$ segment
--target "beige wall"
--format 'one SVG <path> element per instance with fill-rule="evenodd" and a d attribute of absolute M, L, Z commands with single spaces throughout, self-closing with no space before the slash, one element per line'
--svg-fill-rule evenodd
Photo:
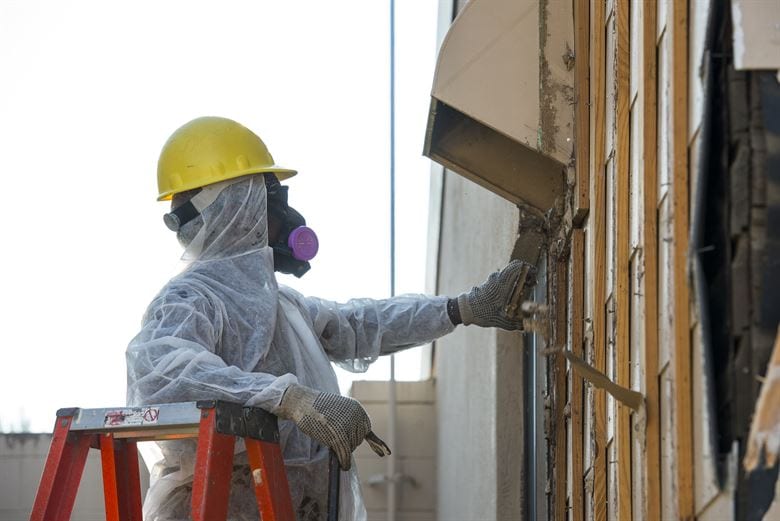
<path fill-rule="evenodd" d="M 491 329 L 459 326 L 454 333 L 436 342 L 434 368 L 437 383 L 436 390 L 439 423 L 438 442 L 438 520 L 469 521 L 520 518 L 520 505 L 522 388 L 521 367 L 522 346 L 520 334 L 501 333 Z M 438 274 L 438 290 L 440 294 L 455 295 L 482 281 L 492 272 L 508 262 L 517 231 L 518 209 L 498 196 L 457 175 L 447 172 L 444 181 L 442 217 Z"/>
<path fill-rule="evenodd" d="M 435 520 L 436 496 L 436 421 L 435 386 L 432 380 L 416 382 L 396 382 L 397 404 L 397 445 L 391 448 L 398 458 L 397 468 L 404 478 L 398 488 L 398 502 L 397 521 L 431 521 Z M 356 459 L 369 521 L 383 521 L 387 519 L 387 503 L 386 484 L 370 484 L 372 478 L 387 474 L 387 459 L 379 459 L 364 443 L 356 452 Z M 372 419 L 372 425 L 376 433 L 387 433 L 388 403 L 388 381 L 358 381 L 353 383 L 350 395 L 361 402 Z"/>

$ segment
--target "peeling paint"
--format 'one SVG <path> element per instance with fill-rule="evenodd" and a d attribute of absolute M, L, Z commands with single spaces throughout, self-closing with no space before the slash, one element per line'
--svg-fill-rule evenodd
<path fill-rule="evenodd" d="M 539 57 L 540 69 L 539 96 L 540 100 L 539 143 L 540 148 L 545 154 L 553 155 L 555 150 L 555 137 L 559 131 L 556 122 L 556 109 L 554 101 L 554 87 L 546 54 L 549 37 L 547 26 L 548 8 L 549 0 L 539 0 L 539 38 L 540 46 Z"/>
<path fill-rule="evenodd" d="M 539 5 L 539 100 L 540 106 L 537 145 L 542 152 L 556 157 L 565 156 L 569 159 L 573 153 L 573 135 L 574 127 L 573 118 L 574 92 L 573 79 L 574 55 L 569 42 L 574 27 L 565 21 L 572 15 L 570 7 L 563 3 L 540 0 Z"/>
<path fill-rule="evenodd" d="M 778 52 L 780 48 L 780 3 L 773 1 L 733 0 L 731 4 L 732 27 L 733 33 L 732 37 L 734 62 L 736 70 L 742 70 L 775 69 L 780 67 L 780 56 Z"/>
<path fill-rule="evenodd" d="M 745 37 L 743 27 L 743 18 L 741 6 L 739 2 L 732 2 L 732 14 L 733 22 L 732 26 L 733 34 L 733 51 L 735 64 L 738 69 L 742 67 L 744 61 L 745 49 Z"/>
<path fill-rule="evenodd" d="M 575 56 L 573 51 L 567 41 L 565 45 L 566 47 L 566 52 L 562 55 L 562 59 L 568 71 L 570 71 L 573 69 L 575 62 Z"/>

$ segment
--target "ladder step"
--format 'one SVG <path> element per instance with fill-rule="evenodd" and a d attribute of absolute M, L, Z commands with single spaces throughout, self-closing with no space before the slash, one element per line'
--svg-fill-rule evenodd
<path fill-rule="evenodd" d="M 278 424 L 275 416 L 259 408 L 244 407 L 239 404 L 216 400 L 208 400 L 133 407 L 81 409 L 77 408 L 60 409 L 57 413 L 58 417 L 73 417 L 70 431 L 100 434 L 111 433 L 115 439 L 131 439 L 135 441 L 157 441 L 198 437 L 202 417 L 204 409 L 213 409 L 216 414 L 216 430 L 220 433 L 278 443 Z"/>

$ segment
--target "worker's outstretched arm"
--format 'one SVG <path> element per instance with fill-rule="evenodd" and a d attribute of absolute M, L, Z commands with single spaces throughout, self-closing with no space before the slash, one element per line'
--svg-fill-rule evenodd
<path fill-rule="evenodd" d="M 315 330 L 330 359 L 349 370 L 357 372 L 365 371 L 378 356 L 389 354 L 411 347 L 427 343 L 452 331 L 455 327 L 447 312 L 448 297 L 420 295 L 403 295 L 383 300 L 356 299 L 341 303 L 310 297 L 304 298 Z"/>
<path fill-rule="evenodd" d="M 215 399 L 239 402 L 271 410 L 278 405 L 286 388 L 298 380 L 292 375 L 274 376 L 269 374 L 245 371 L 238 367 L 242 364 L 237 360 L 229 366 L 220 355 L 220 341 L 218 332 L 229 325 L 222 323 L 222 316 L 204 296 L 191 290 L 178 288 L 165 291 L 152 302 L 145 315 L 141 332 L 131 341 L 126 351 L 127 365 L 128 405 L 134 405 Z M 272 331 L 268 331 L 268 340 L 263 350 L 270 345 Z M 269 317 L 272 325 L 275 317 Z"/>
<path fill-rule="evenodd" d="M 377 357 L 429 342 L 452 331 L 457 324 L 472 324 L 483 327 L 496 327 L 509 330 L 521 330 L 522 324 L 520 318 L 508 318 L 502 313 L 521 270 L 522 262 L 512 261 L 504 268 L 494 273 L 483 283 L 453 299 L 444 296 L 404 295 L 383 300 L 353 299 L 346 303 L 338 303 L 310 297 L 305 299 L 315 330 L 330 358 L 349 370 L 364 371 Z"/>

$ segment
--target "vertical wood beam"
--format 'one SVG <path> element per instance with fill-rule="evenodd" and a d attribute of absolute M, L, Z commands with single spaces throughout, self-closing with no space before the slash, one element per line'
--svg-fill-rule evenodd
<path fill-rule="evenodd" d="M 575 521 L 584 521 L 584 469 L 583 460 L 584 456 L 583 447 L 583 379 L 573 374 L 570 381 L 571 389 L 572 456 L 572 507 L 570 520 Z M 585 258 L 583 229 L 574 229 L 572 233 L 571 260 L 571 301 L 572 311 L 571 348 L 573 353 L 579 358 L 583 359 L 584 321 L 584 264 Z"/>
<path fill-rule="evenodd" d="M 594 364 L 601 373 L 606 371 L 606 226 L 605 119 L 606 100 L 605 67 L 605 4 L 602 0 L 593 3 L 590 19 L 591 35 L 590 59 L 591 77 L 590 99 L 593 148 L 590 177 L 592 182 L 591 199 L 592 236 L 594 252 L 594 286 L 591 294 L 592 306 Z M 593 430 L 594 447 L 593 470 L 593 500 L 595 521 L 607 521 L 607 403 L 605 390 L 595 388 L 593 392 L 594 413 Z"/>
<path fill-rule="evenodd" d="M 694 520 L 693 480 L 691 350 L 690 338 L 689 289 L 687 272 L 689 220 L 688 123 L 688 2 L 684 0 L 673 2 L 673 13 L 668 23 L 672 30 L 673 59 L 672 78 L 672 125 L 673 169 L 672 192 L 673 198 L 674 318 L 674 363 L 677 452 L 677 484 L 680 520 Z"/>
<path fill-rule="evenodd" d="M 589 176 L 590 146 L 590 65 L 588 60 L 590 47 L 590 0 L 574 0 L 575 51 L 575 160 L 576 174 L 574 222 L 575 226 L 582 226 L 583 222 L 589 211 L 590 201 L 590 180 Z"/>
<path fill-rule="evenodd" d="M 645 480 L 646 493 L 645 520 L 661 519 L 660 458 L 660 434 L 658 360 L 658 263 L 657 206 L 658 202 L 657 167 L 657 20 L 657 9 L 656 0 L 647 0 L 643 12 L 642 57 L 644 81 L 641 87 L 643 107 L 643 190 L 644 194 L 643 237 L 643 256 L 644 266 L 643 289 L 645 304 L 644 354 L 646 405 Z"/>
<path fill-rule="evenodd" d="M 554 519 L 566 519 L 567 515 L 567 433 L 565 412 L 566 400 L 566 360 L 564 356 L 558 355 L 554 357 L 555 414 L 555 472 Z M 568 276 L 568 265 L 566 256 L 551 257 L 555 263 L 555 347 L 559 349 L 566 349 L 567 316 Z"/>
<path fill-rule="evenodd" d="M 615 181 L 616 207 L 616 321 L 615 325 L 616 371 L 616 384 L 629 388 L 630 384 L 630 311 L 629 249 L 630 243 L 629 214 L 630 196 L 630 69 L 629 0 L 616 0 L 616 136 L 615 145 L 616 177 Z M 616 414 L 617 496 L 618 519 L 623 521 L 632 519 L 631 444 L 630 409 L 618 400 Z"/>

